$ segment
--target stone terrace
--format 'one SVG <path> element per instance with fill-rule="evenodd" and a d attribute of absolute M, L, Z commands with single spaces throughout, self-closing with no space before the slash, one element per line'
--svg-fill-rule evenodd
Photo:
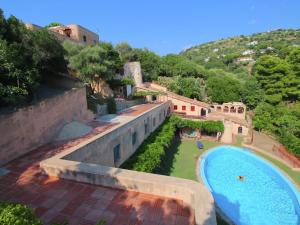
<path fill-rule="evenodd" d="M 94 128 L 91 133 L 77 139 L 57 142 L 43 146 L 22 157 L 11 162 L 3 167 L 10 171 L 9 173 L 0 177 L 0 201 L 19 202 L 27 205 L 34 209 L 38 217 L 42 220 L 44 224 L 50 224 L 56 222 L 63 222 L 68 221 L 68 225 L 94 225 L 102 219 L 106 221 L 106 225 L 177 225 L 194 224 L 194 211 L 180 200 L 167 198 L 125 190 L 114 189 L 110 188 L 71 181 L 47 176 L 42 170 L 39 165 L 40 162 L 84 141 L 116 125 L 118 123 L 107 123 L 95 121 L 89 124 Z M 126 114 L 132 115 L 146 110 L 153 106 L 145 106 L 137 107 L 132 111 L 124 112 L 123 115 Z"/>

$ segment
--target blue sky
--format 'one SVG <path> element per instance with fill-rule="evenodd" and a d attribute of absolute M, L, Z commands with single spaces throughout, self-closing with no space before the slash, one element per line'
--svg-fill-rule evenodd
<path fill-rule="evenodd" d="M 248 34 L 281 28 L 300 28 L 300 0 L 199 0 L 97 0 L 25 0 L 0 0 L 0 8 L 2 8 L 6 16 L 12 14 L 19 18 L 25 22 L 34 23 L 42 26 L 54 21 L 66 24 L 75 23 L 85 26 L 91 30 L 99 33 L 101 40 L 112 42 L 114 44 L 125 41 L 135 47 L 146 47 L 161 55 L 169 53 L 177 53 L 190 46 L 210 41 L 242 34 L 246 35 Z"/>

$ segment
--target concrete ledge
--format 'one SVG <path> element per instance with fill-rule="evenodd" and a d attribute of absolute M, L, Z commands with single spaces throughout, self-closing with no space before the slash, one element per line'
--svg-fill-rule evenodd
<path fill-rule="evenodd" d="M 47 174 L 71 180 L 88 183 L 123 189 L 127 189 L 150 194 L 173 198 L 181 199 L 192 208 L 195 210 L 195 219 L 197 225 L 216 225 L 216 218 L 213 197 L 206 187 L 202 184 L 194 181 L 172 177 L 133 171 L 111 167 L 93 164 L 84 163 L 60 159 L 54 157 L 41 162 L 40 165 Z"/>

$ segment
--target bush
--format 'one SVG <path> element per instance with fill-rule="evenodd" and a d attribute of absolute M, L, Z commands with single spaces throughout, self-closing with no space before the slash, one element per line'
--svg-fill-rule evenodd
<path fill-rule="evenodd" d="M 181 128 L 188 127 L 192 129 L 198 129 L 206 133 L 212 133 L 223 132 L 224 130 L 224 125 L 222 121 L 195 121 L 191 120 L 183 119 L 178 116 L 172 114 L 171 121 L 174 125 L 177 128 Z"/>
<path fill-rule="evenodd" d="M 116 107 L 116 103 L 114 98 L 112 97 L 111 97 L 107 99 L 107 110 L 109 114 L 115 114 L 117 110 Z"/>
<path fill-rule="evenodd" d="M 132 157 L 129 158 L 122 166 L 122 168 L 145 172 L 154 173 L 158 170 L 161 165 L 161 163 L 166 155 L 166 152 L 169 148 L 171 144 L 175 134 L 177 128 L 187 127 L 200 129 L 207 133 L 211 133 L 220 132 L 224 131 L 224 126 L 222 121 L 195 121 L 182 119 L 174 115 L 170 118 L 166 119 L 164 123 L 158 128 L 145 140 Z"/>
<path fill-rule="evenodd" d="M 0 203 L 0 224 L 7 225 L 42 225 L 41 221 L 37 219 L 32 210 L 26 206 L 20 204 L 8 203 Z"/>
<path fill-rule="evenodd" d="M 130 169 L 138 171 L 148 172 L 150 173 L 155 172 L 156 169 L 160 167 L 161 161 L 165 155 L 166 150 L 170 147 L 171 142 L 174 136 L 176 130 L 173 124 L 168 118 L 164 123 L 149 136 L 142 144 L 133 156 L 122 165 L 122 168 Z"/>

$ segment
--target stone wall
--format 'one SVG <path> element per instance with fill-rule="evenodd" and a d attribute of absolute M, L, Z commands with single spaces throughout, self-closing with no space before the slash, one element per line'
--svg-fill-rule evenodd
<path fill-rule="evenodd" d="M 70 90 L 61 95 L 42 101 L 34 105 L 18 109 L 18 111 L 0 116 L 0 129 L 1 133 L 0 144 L 0 166 L 38 147 L 51 141 L 54 137 L 57 131 L 65 124 L 73 120 L 84 121 L 90 121 L 93 117 L 93 113 L 87 110 L 86 93 L 85 87 Z"/>
<path fill-rule="evenodd" d="M 40 163 L 40 165 L 47 174 L 71 180 L 110 187 L 132 190 L 134 191 L 166 197 L 179 199 L 181 200 L 195 210 L 195 217 L 196 225 L 215 225 L 217 224 L 213 197 L 207 188 L 201 183 L 190 180 L 173 177 L 127 170 L 99 165 L 78 162 L 60 159 L 66 153 L 62 153 L 55 156 Z"/>
<path fill-rule="evenodd" d="M 132 79 L 134 80 L 136 86 L 141 86 L 143 82 L 142 77 L 141 65 L 140 62 L 127 62 L 124 66 L 124 76 L 128 76 L 133 78 Z"/>
<path fill-rule="evenodd" d="M 125 101 L 127 100 L 121 101 L 116 101 L 116 106 L 117 112 L 119 112 L 126 109 L 134 106 L 137 105 L 145 103 L 145 100 L 143 99 L 137 99 L 135 100 L 131 100 Z M 107 108 L 107 104 L 102 104 L 104 105 L 97 105 L 97 116 L 100 116 L 108 114 Z"/>
<path fill-rule="evenodd" d="M 64 157 L 64 159 L 77 161 L 89 163 L 99 164 L 109 166 L 114 166 L 118 167 L 135 152 L 142 142 L 165 120 L 170 102 L 166 102 L 159 105 L 154 108 L 152 108 L 141 115 L 135 118 L 131 119 L 126 123 L 115 126 L 112 131 L 108 131 L 100 134 L 100 135 L 95 137 L 88 143 L 86 143 L 79 148 Z M 120 158 L 116 161 L 114 158 L 114 149 L 118 144 L 120 148 Z M 136 133 L 136 140 L 134 144 L 133 137 L 134 133 Z M 145 126 L 147 126 L 147 133 L 145 127 Z"/>

